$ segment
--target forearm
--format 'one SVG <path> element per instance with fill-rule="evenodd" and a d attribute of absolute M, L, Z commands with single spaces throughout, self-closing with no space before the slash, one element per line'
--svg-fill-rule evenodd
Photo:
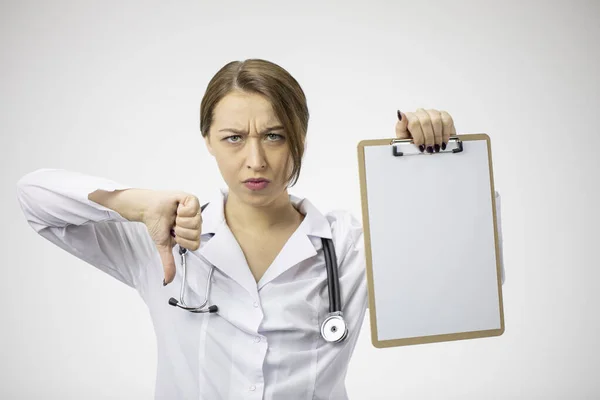
<path fill-rule="evenodd" d="M 152 190 L 132 188 L 134 189 L 115 190 L 115 191 L 96 190 L 88 195 L 88 199 L 115 211 L 128 220 L 135 222 L 143 222 L 147 204 L 148 193 Z"/>

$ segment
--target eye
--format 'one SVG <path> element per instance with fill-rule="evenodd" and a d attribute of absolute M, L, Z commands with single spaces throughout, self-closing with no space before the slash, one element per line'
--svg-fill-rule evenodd
<path fill-rule="evenodd" d="M 280 139 L 284 139 L 284 136 L 283 136 L 279 134 L 273 133 L 269 133 L 268 132 L 267 137 L 275 138 L 272 140 L 268 140 L 271 141 L 276 141 Z"/>
<path fill-rule="evenodd" d="M 238 140 L 234 141 L 229 141 L 229 139 L 234 138 L 241 138 L 241 136 L 239 135 L 234 135 L 227 137 L 222 140 L 224 140 L 228 141 L 230 143 L 235 143 L 239 142 Z"/>

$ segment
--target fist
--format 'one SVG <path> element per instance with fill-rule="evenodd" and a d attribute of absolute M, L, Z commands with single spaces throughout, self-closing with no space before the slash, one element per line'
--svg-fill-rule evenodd
<path fill-rule="evenodd" d="M 397 138 L 402 139 L 412 139 L 414 144 L 419 147 L 420 152 L 427 150 L 428 153 L 438 152 L 445 149 L 450 137 L 456 135 L 453 119 L 446 111 L 440 111 L 432 109 L 426 110 L 422 108 L 418 108 L 415 112 L 402 113 L 398 111 L 398 118 L 395 129 Z"/>
<path fill-rule="evenodd" d="M 200 243 L 202 219 L 199 201 L 196 196 L 184 192 L 168 191 L 152 191 L 147 201 L 148 205 L 144 213 L 143 222 L 146 226 L 150 235 L 156 246 L 160 255 L 164 270 L 165 284 L 169 283 L 174 279 L 176 272 L 176 266 L 172 251 L 173 247 L 177 244 L 186 249 L 194 251 L 198 249 Z"/>

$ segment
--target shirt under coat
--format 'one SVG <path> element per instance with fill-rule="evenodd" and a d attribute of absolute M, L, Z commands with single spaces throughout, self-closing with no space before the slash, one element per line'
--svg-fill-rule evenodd
<path fill-rule="evenodd" d="M 199 249 L 187 253 L 187 276 L 186 303 L 191 306 L 203 304 L 210 267 L 214 266 L 209 305 L 218 305 L 218 313 L 192 313 L 167 304 L 170 297 L 179 300 L 182 276 L 178 246 L 173 247 L 173 255 L 177 266 L 175 279 L 168 285 L 163 287 L 164 271 L 159 254 L 144 224 L 129 221 L 116 212 L 88 199 L 88 195 L 98 189 L 109 191 L 133 188 L 106 178 L 60 169 L 42 168 L 23 176 L 17 184 L 18 200 L 28 222 L 37 233 L 76 257 L 108 274 L 137 291 L 148 308 L 157 338 L 157 370 L 155 388 L 155 399 L 265 399 L 348 399 L 345 382 L 348 365 L 357 342 L 368 304 L 365 254 L 362 224 L 349 211 L 337 210 L 323 214 L 306 198 L 289 195 L 291 204 L 306 216 L 257 283 L 241 249 L 224 218 L 224 205 L 228 195 L 228 188 L 219 188 L 210 199 L 200 199 L 201 204 L 209 203 L 202 213 L 202 234 Z M 328 281 L 321 238 L 332 239 L 338 263 L 341 303 L 349 334 L 342 343 L 329 343 L 322 338 L 319 328 L 329 312 Z M 497 221 L 501 246 L 500 197 L 496 191 Z M 502 283 L 505 268 L 502 261 Z"/>

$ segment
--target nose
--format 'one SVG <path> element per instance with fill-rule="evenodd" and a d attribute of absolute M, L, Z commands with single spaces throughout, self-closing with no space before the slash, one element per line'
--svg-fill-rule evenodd
<path fill-rule="evenodd" d="M 255 140 L 250 140 L 248 144 L 247 167 L 249 169 L 260 170 L 266 167 L 266 160 L 264 155 L 264 151 L 260 143 L 260 138 Z"/>

